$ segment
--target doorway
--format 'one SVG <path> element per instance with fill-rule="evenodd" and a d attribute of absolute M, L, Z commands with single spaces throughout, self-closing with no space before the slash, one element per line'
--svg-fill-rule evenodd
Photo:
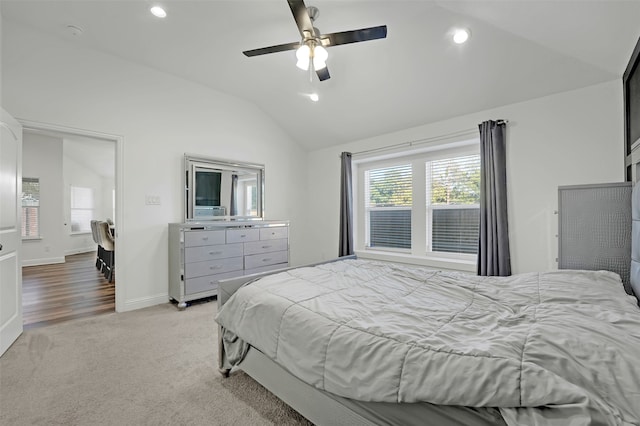
<path fill-rule="evenodd" d="M 118 235 L 121 205 L 118 152 L 122 152 L 122 138 L 115 136 L 45 124 L 22 121 L 23 129 L 23 154 L 22 159 L 23 201 L 23 217 L 29 212 L 29 220 L 23 220 L 22 268 L 23 274 L 23 314 L 25 329 L 81 317 L 117 311 L 118 277 L 109 282 L 96 266 L 97 246 L 90 225 L 91 220 L 112 221 L 114 238 Z M 25 194 L 25 188 L 36 193 Z"/>

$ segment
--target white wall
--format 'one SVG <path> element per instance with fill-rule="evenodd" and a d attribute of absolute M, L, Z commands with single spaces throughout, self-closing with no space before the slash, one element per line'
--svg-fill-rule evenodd
<path fill-rule="evenodd" d="M 372 138 L 309 153 L 308 161 L 309 203 L 310 221 L 315 224 L 303 249 L 308 255 L 307 262 L 337 257 L 339 216 L 339 189 L 340 151 L 356 152 L 383 146 L 444 135 L 463 130 L 477 128 L 477 124 L 488 119 L 507 119 L 507 168 L 510 239 L 513 272 L 524 272 L 557 269 L 557 215 L 553 214 L 557 207 L 557 188 L 561 185 L 614 182 L 624 180 L 622 89 L 621 81 L 614 81 L 594 86 L 480 112 Z"/>
<path fill-rule="evenodd" d="M 122 182 L 117 182 L 117 188 L 122 187 L 120 216 L 115 218 L 118 229 L 116 245 L 117 310 L 128 310 L 167 301 L 167 223 L 182 221 L 182 157 L 185 152 L 207 156 L 266 164 L 266 218 L 291 220 L 291 264 L 299 264 L 304 257 L 300 252 L 305 240 L 306 182 L 299 176 L 305 176 L 306 155 L 298 145 L 262 111 L 245 101 L 163 73 L 47 36 L 10 21 L 3 21 L 3 105 L 16 118 L 123 136 L 122 151 L 118 153 L 117 167 L 122 169 Z M 161 205 L 145 205 L 145 195 L 160 196 Z"/>
<path fill-rule="evenodd" d="M 3 23 L 2 19 L 1 10 L 0 11 L 0 108 L 1 106 L 4 110 L 5 109 L 3 91 L 3 66 L 2 68 L 3 60 L 3 41 L 2 37 L 3 31 Z"/>
<path fill-rule="evenodd" d="M 62 191 L 63 183 L 63 170 L 62 166 L 63 150 L 63 140 L 59 138 L 25 132 L 23 136 L 23 177 L 39 178 L 40 184 L 40 210 L 39 215 L 40 239 L 34 240 L 24 240 L 22 247 L 22 265 L 36 265 L 54 263 L 63 263 L 65 254 L 65 238 Z"/>

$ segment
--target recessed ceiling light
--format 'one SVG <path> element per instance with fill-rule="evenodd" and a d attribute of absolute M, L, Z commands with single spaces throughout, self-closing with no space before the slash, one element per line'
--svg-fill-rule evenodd
<path fill-rule="evenodd" d="M 453 36 L 453 41 L 458 44 L 462 44 L 466 42 L 469 39 L 470 35 L 470 31 L 467 29 L 456 29 Z"/>
<path fill-rule="evenodd" d="M 317 93 L 313 93 L 309 95 L 310 100 L 314 102 L 317 102 L 319 99 L 319 95 Z"/>
<path fill-rule="evenodd" d="M 166 12 L 162 7 L 158 6 L 155 6 L 151 8 L 150 11 L 153 15 L 159 18 L 164 18 L 167 16 Z"/>

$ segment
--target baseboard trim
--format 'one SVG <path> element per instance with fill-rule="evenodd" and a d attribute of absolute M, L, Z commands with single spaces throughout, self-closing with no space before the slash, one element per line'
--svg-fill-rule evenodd
<path fill-rule="evenodd" d="M 125 300 L 123 309 L 119 310 L 119 312 L 126 312 L 157 305 L 166 303 L 170 300 L 167 292 L 162 294 L 152 296 L 129 300 Z"/>
<path fill-rule="evenodd" d="M 65 258 L 63 257 L 56 257 L 52 258 L 48 258 L 36 259 L 24 260 L 22 261 L 22 265 L 23 267 L 28 266 L 36 266 L 52 264 L 56 264 L 65 263 Z"/>
<path fill-rule="evenodd" d="M 80 248 L 65 251 L 65 256 L 78 254 L 92 252 L 96 252 L 97 248 L 94 246 L 90 247 Z"/>

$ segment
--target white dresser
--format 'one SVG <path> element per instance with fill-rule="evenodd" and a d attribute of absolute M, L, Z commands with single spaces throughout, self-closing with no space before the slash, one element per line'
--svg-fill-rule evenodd
<path fill-rule="evenodd" d="M 289 225 L 287 221 L 275 221 L 257 220 L 255 221 L 218 221 L 175 223 L 169 223 L 169 297 L 178 303 L 178 308 L 183 309 L 187 306 L 185 302 L 216 295 L 219 280 L 289 267 Z"/>

